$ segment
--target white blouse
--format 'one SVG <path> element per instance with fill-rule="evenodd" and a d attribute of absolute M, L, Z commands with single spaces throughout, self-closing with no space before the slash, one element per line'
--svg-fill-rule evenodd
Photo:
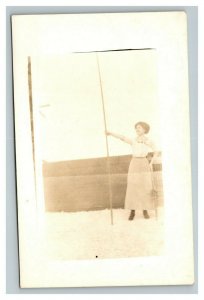
<path fill-rule="evenodd" d="M 132 140 L 132 147 L 133 157 L 146 157 L 149 152 L 151 152 L 155 151 L 155 147 L 153 143 L 149 138 L 145 137 L 144 139 L 140 141 L 139 138 L 134 138 L 136 139 Z"/>

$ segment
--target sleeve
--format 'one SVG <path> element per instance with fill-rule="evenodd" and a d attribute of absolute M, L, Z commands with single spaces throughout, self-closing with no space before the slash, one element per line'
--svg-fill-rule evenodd
<path fill-rule="evenodd" d="M 128 138 L 129 137 L 122 136 L 122 140 L 127 143 L 131 145 L 133 144 L 133 143 L 132 139 Z"/>
<path fill-rule="evenodd" d="M 147 142 L 146 143 L 152 150 L 154 152 L 158 150 L 156 150 L 156 146 L 154 142 L 154 141 L 148 138 Z"/>

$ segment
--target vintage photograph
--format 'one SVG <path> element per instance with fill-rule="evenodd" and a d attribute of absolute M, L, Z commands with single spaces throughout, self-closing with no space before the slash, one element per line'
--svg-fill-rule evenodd
<path fill-rule="evenodd" d="M 192 284 L 194 280 L 190 143 L 187 32 L 187 18 L 185 12 L 169 12 L 25 15 L 12 15 L 12 36 L 16 159 L 20 282 L 21 288 L 60 287 L 132 286 Z"/>
<path fill-rule="evenodd" d="M 40 185 L 39 176 L 42 176 L 42 192 L 37 199 L 38 207 L 44 211 L 45 253 L 55 259 L 85 259 L 108 258 L 160 255 L 164 246 L 163 223 L 164 204 L 162 182 L 162 150 L 160 140 L 160 117 L 158 93 L 157 66 L 157 54 L 155 50 L 149 49 L 95 52 L 89 53 L 75 53 L 62 56 L 38 57 L 28 57 L 28 80 L 30 97 L 31 125 L 33 132 L 33 146 L 34 156 L 41 165 L 36 174 L 36 183 Z"/>

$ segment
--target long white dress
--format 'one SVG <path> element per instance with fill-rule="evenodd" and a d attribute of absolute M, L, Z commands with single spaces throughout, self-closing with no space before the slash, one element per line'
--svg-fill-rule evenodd
<path fill-rule="evenodd" d="M 125 209 L 136 210 L 150 210 L 155 208 L 153 193 L 153 181 L 152 172 L 148 161 L 146 157 L 148 153 L 155 150 L 154 144 L 146 137 L 141 141 L 135 138 L 132 142 L 132 148 L 133 156 L 129 166 L 127 181 L 127 186 L 125 202 Z"/>

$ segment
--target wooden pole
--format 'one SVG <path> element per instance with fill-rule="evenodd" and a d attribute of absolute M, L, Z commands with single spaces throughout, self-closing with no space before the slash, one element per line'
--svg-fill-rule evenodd
<path fill-rule="evenodd" d="M 34 172 L 35 190 L 35 194 L 36 192 L 36 175 L 35 158 L 35 151 L 34 134 L 34 124 L 33 107 L 32 90 L 32 73 L 31 62 L 31 58 L 29 55 L 28 60 L 28 81 L 29 99 L 30 117 L 31 132 L 32 144 L 32 150 L 33 160 Z M 37 207 L 37 202 L 36 205 Z"/>
<path fill-rule="evenodd" d="M 113 218 L 112 201 L 112 193 L 111 182 L 110 165 L 110 158 L 109 153 L 108 138 L 106 134 L 105 133 L 106 138 L 106 145 L 107 161 L 106 159 L 107 164 L 108 178 L 109 196 L 110 209 L 111 215 L 111 223 L 113 226 Z M 96 53 L 97 64 L 98 68 L 99 78 L 100 85 L 101 97 L 103 112 L 103 116 L 104 122 L 105 132 L 107 131 L 106 117 L 104 101 L 104 97 L 103 93 L 101 77 L 99 61 L 98 54 Z"/>

